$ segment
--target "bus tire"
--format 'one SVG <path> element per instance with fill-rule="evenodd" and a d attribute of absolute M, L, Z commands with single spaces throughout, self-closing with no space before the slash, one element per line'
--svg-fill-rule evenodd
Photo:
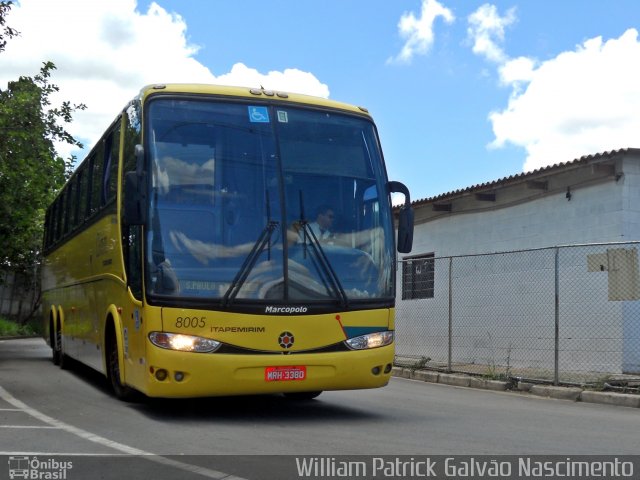
<path fill-rule="evenodd" d="M 59 330 L 56 326 L 52 316 L 50 317 L 49 330 L 49 334 L 50 342 L 52 350 L 52 361 L 54 365 L 60 365 L 61 349 L 61 335 Z"/>
<path fill-rule="evenodd" d="M 135 390 L 123 384 L 120 379 L 120 367 L 119 354 L 117 340 L 113 325 L 112 324 L 107 333 L 106 341 L 107 347 L 106 353 L 107 367 L 107 375 L 114 393 L 117 398 L 124 401 L 131 401 L 135 400 L 136 394 Z"/>
<path fill-rule="evenodd" d="M 62 331 L 62 327 L 58 326 L 56 333 L 56 343 L 59 357 L 58 362 L 58 366 L 63 370 L 67 370 L 69 367 L 71 362 L 71 358 L 65 354 L 64 349 L 64 345 Z"/>
<path fill-rule="evenodd" d="M 288 399 L 298 401 L 306 401 L 311 400 L 319 396 L 323 391 L 312 391 L 310 392 L 292 392 L 284 393 L 284 396 Z"/>
<path fill-rule="evenodd" d="M 69 367 L 71 362 L 71 358 L 64 353 L 64 349 L 62 343 L 60 346 L 59 366 L 61 370 L 67 370 Z"/>

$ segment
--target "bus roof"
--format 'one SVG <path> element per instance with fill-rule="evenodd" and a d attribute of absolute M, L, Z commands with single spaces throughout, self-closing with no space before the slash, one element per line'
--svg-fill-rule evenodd
<path fill-rule="evenodd" d="M 167 93 L 178 93 L 205 94 L 236 97 L 255 98 L 268 99 L 273 98 L 279 101 L 327 107 L 348 111 L 360 114 L 370 115 L 366 108 L 353 105 L 324 98 L 306 95 L 259 88 L 228 86 L 209 84 L 154 84 L 145 86 L 141 89 L 139 98 L 143 101 L 149 96 L 160 92 Z"/>

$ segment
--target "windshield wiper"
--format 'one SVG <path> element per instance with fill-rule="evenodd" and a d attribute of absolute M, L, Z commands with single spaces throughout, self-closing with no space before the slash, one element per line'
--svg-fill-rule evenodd
<path fill-rule="evenodd" d="M 270 204 L 268 192 L 266 192 L 267 224 L 261 233 L 258 239 L 245 259 L 240 269 L 222 299 L 222 305 L 225 307 L 232 304 L 256 263 L 264 248 L 268 245 L 268 260 L 271 260 L 271 237 L 278 226 L 279 222 L 271 220 Z"/>
<path fill-rule="evenodd" d="M 227 306 L 232 304 L 256 263 L 260 255 L 267 244 L 271 244 L 270 240 L 275 230 L 278 226 L 280 222 L 269 221 L 263 230 L 260 236 L 249 253 L 225 294 L 222 300 L 222 305 Z"/>
<path fill-rule="evenodd" d="M 299 222 L 303 230 L 303 247 L 306 256 L 307 242 L 308 237 L 311 241 L 309 243 L 318 261 L 313 263 L 317 265 L 331 285 L 331 288 L 339 299 L 343 308 L 348 308 L 348 298 L 338 277 L 323 249 L 319 240 L 313 231 L 305 217 L 304 210 L 303 196 L 302 191 L 299 192 L 300 210 L 301 215 Z"/>

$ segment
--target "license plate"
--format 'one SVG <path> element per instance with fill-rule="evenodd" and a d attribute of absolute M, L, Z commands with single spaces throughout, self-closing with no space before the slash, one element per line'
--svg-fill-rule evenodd
<path fill-rule="evenodd" d="M 269 382 L 274 381 L 297 381 L 306 379 L 306 366 L 274 366 L 265 368 L 265 381 Z"/>

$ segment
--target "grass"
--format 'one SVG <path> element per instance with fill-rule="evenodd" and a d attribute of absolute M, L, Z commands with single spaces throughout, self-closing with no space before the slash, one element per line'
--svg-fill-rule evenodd
<path fill-rule="evenodd" d="M 40 326 L 35 323 L 28 323 L 25 325 L 21 325 L 15 322 L 4 317 L 0 317 L 0 337 L 28 336 L 39 335 Z"/>

